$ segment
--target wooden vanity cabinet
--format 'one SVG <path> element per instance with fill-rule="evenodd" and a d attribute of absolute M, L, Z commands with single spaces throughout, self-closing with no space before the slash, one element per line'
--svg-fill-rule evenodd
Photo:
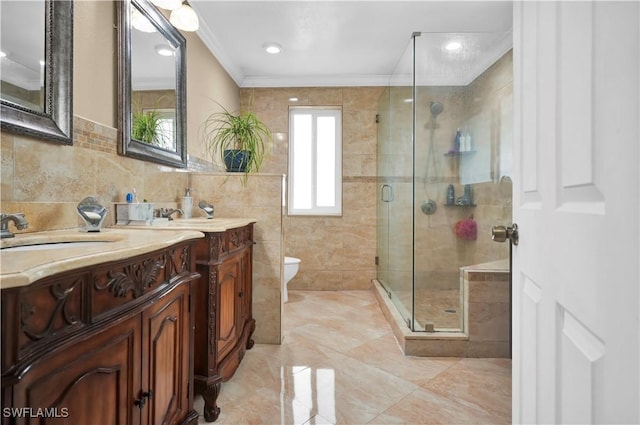
<path fill-rule="evenodd" d="M 196 424 L 198 415 L 193 409 L 192 369 L 193 317 L 191 282 L 197 277 L 191 243 L 187 243 L 129 259 L 50 277 L 25 287 L 2 290 L 2 424 L 125 424 L 129 425 Z"/>
<path fill-rule="evenodd" d="M 206 421 L 211 422 L 218 418 L 220 410 L 216 402 L 222 382 L 229 380 L 234 374 L 242 359 L 246 350 L 251 348 L 254 343 L 251 337 L 255 329 L 255 321 L 252 316 L 252 264 L 253 224 L 227 230 L 223 232 L 205 232 L 205 238 L 196 242 L 196 269 L 201 276 L 194 284 L 195 306 L 195 328 L 194 380 L 196 392 L 202 394 L 205 402 L 204 415 Z"/>

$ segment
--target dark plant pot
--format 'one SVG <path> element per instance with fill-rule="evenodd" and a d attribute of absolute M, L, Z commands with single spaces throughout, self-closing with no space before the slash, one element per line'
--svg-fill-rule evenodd
<path fill-rule="evenodd" d="M 231 149 L 224 151 L 224 160 L 227 172 L 246 172 L 247 166 L 251 158 L 251 152 L 243 150 Z"/>

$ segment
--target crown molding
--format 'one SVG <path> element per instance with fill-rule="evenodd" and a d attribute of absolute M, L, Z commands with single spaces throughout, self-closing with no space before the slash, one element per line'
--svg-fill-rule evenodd
<path fill-rule="evenodd" d="M 227 53 L 206 23 L 201 18 L 200 22 L 200 26 L 196 33 L 201 40 L 220 64 L 239 87 L 245 78 L 244 73 L 236 66 L 235 66 Z"/>

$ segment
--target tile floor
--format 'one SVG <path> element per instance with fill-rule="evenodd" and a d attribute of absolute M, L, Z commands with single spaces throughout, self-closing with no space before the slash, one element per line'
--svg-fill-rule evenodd
<path fill-rule="evenodd" d="M 218 401 L 222 413 L 215 424 L 465 424 L 506 424 L 511 422 L 511 363 L 510 359 L 428 358 L 403 356 L 371 291 L 290 291 L 289 303 L 285 304 L 283 326 L 284 338 L 282 346 L 257 344 L 247 352 L 234 377 L 223 385 Z M 198 395 L 194 407 L 202 413 L 203 401 Z M 206 423 L 201 415 L 198 423 Z"/>

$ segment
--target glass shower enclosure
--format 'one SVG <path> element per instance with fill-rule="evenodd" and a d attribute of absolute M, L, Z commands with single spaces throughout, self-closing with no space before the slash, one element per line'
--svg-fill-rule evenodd
<path fill-rule="evenodd" d="M 377 278 L 410 330 L 429 332 L 465 332 L 464 314 L 465 298 L 461 268 L 508 258 L 508 245 L 491 242 L 491 226 L 511 222 L 512 65 L 511 33 L 435 33 L 419 32 L 414 34 L 378 104 L 377 201 Z"/>

